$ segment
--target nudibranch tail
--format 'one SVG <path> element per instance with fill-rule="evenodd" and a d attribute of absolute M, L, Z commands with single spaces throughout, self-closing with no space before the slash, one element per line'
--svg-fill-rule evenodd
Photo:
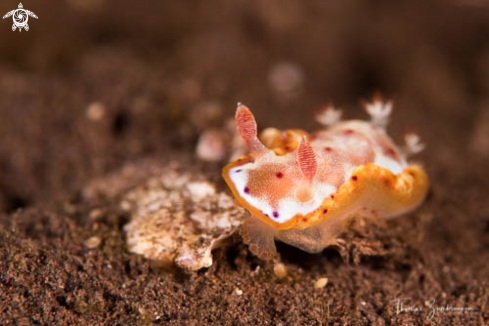
<path fill-rule="evenodd" d="M 275 256 L 276 252 L 276 247 L 274 241 L 275 236 L 276 232 L 273 227 L 261 221 L 254 217 L 250 217 L 245 220 L 242 227 L 241 234 L 243 238 L 243 242 L 249 246 L 250 250 L 261 259 L 266 260 L 271 260 Z"/>

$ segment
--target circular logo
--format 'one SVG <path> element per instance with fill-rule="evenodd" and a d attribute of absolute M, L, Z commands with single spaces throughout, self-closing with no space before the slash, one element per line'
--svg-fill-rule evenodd
<path fill-rule="evenodd" d="M 22 27 L 26 25 L 28 20 L 28 16 L 25 10 L 21 9 L 17 9 L 14 14 L 13 16 L 14 24 L 18 27 Z"/>

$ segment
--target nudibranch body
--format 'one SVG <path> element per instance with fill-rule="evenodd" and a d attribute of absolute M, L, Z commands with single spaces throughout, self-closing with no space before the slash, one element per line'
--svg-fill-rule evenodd
<path fill-rule="evenodd" d="M 271 259 L 277 251 L 273 240 L 277 239 L 312 253 L 317 252 L 334 243 L 351 218 L 358 216 L 369 218 L 385 218 L 394 217 L 415 209 L 425 198 L 428 187 L 428 177 L 420 165 L 409 165 L 407 157 L 423 149 L 418 137 L 412 134 L 406 136 L 406 148 L 401 152 L 386 133 L 385 129 L 391 109 L 391 103 L 383 103 L 378 100 L 365 106 L 372 118 L 370 122 L 356 120 L 340 121 L 341 112 L 330 108 L 316 118 L 325 128 L 311 134 L 299 129 L 281 131 L 273 128 L 266 128 L 257 138 L 257 127 L 253 114 L 246 106 L 238 104 L 236 119 L 238 132 L 247 144 L 250 152 L 227 165 L 223 171 L 223 176 L 240 205 L 246 208 L 252 215 L 243 224 L 243 238 L 253 252 L 263 259 Z"/>

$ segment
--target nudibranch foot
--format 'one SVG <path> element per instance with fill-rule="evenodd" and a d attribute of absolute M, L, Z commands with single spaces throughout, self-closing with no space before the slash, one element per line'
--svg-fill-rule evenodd
<path fill-rule="evenodd" d="M 338 243 L 338 236 L 345 230 L 347 223 L 347 218 L 345 215 L 344 218 L 338 218 L 334 220 L 327 220 L 309 228 L 300 230 L 298 229 L 293 229 L 281 230 L 277 232 L 276 239 L 310 253 L 319 253 L 325 248 Z"/>
<path fill-rule="evenodd" d="M 337 244 L 341 241 L 338 237 L 345 229 L 348 224 L 349 217 L 339 218 L 332 220 L 327 220 L 307 229 L 294 229 L 278 230 L 260 220 L 256 217 L 252 216 L 245 220 L 242 229 L 243 242 L 249 246 L 249 250 L 261 259 L 266 260 L 270 260 L 274 258 L 276 254 L 276 248 L 274 240 L 278 240 L 312 254 L 321 252 L 324 248 Z"/>
<path fill-rule="evenodd" d="M 276 254 L 276 246 L 274 240 L 276 232 L 274 228 L 261 221 L 255 217 L 248 217 L 243 223 L 241 232 L 242 234 L 243 242 L 248 245 L 250 251 L 261 259 L 265 260 L 269 260 L 273 259 Z"/>

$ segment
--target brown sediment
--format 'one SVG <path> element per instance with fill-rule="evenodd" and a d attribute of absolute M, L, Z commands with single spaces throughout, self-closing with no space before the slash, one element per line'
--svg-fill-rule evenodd
<path fill-rule="evenodd" d="M 146 324 L 193 325 L 212 324 L 369 325 L 423 325 L 428 319 L 425 302 L 464 309 L 464 313 L 438 312 L 430 322 L 439 325 L 484 325 L 488 323 L 489 213 L 486 198 L 489 193 L 487 119 L 483 119 L 489 96 L 489 55 L 480 35 L 489 28 L 487 4 L 472 1 L 432 2 L 420 1 L 337 3 L 284 1 L 230 3 L 220 0 L 208 6 L 185 2 L 149 1 L 55 1 L 45 5 L 24 5 L 40 17 L 29 21 L 29 32 L 11 32 L 11 21 L 3 19 L 0 34 L 0 212 L 0 324 Z M 353 223 L 343 242 L 315 256 L 279 243 L 277 247 L 288 275 L 278 281 L 271 263 L 254 258 L 238 236 L 214 251 L 214 263 L 209 269 L 190 274 L 165 268 L 128 251 L 124 229 L 130 218 L 119 206 L 121 197 L 160 174 L 162 168 L 177 161 L 180 168 L 202 174 L 218 185 L 219 191 L 227 191 L 220 175 L 220 164 L 198 162 L 193 149 L 203 127 L 189 117 L 211 99 L 224 109 L 219 119 L 209 122 L 209 128 L 219 128 L 234 115 L 237 99 L 250 105 L 264 127 L 315 129 L 314 110 L 331 99 L 343 107 L 345 118 L 366 117 L 357 106 L 358 98 L 368 98 L 376 89 L 396 98 L 389 133 L 399 143 L 406 127 L 413 126 L 428 147 L 416 160 L 423 163 L 430 177 L 431 191 L 421 209 L 380 225 Z M 272 64 L 286 58 L 302 70 L 304 84 L 286 96 L 272 92 L 266 76 Z M 398 311 L 398 303 L 405 298 L 404 307 L 424 308 L 423 312 Z M 326 276 L 328 281 L 324 288 L 313 288 L 316 281 Z M 94 236 L 101 241 L 97 246 L 86 246 Z"/>

